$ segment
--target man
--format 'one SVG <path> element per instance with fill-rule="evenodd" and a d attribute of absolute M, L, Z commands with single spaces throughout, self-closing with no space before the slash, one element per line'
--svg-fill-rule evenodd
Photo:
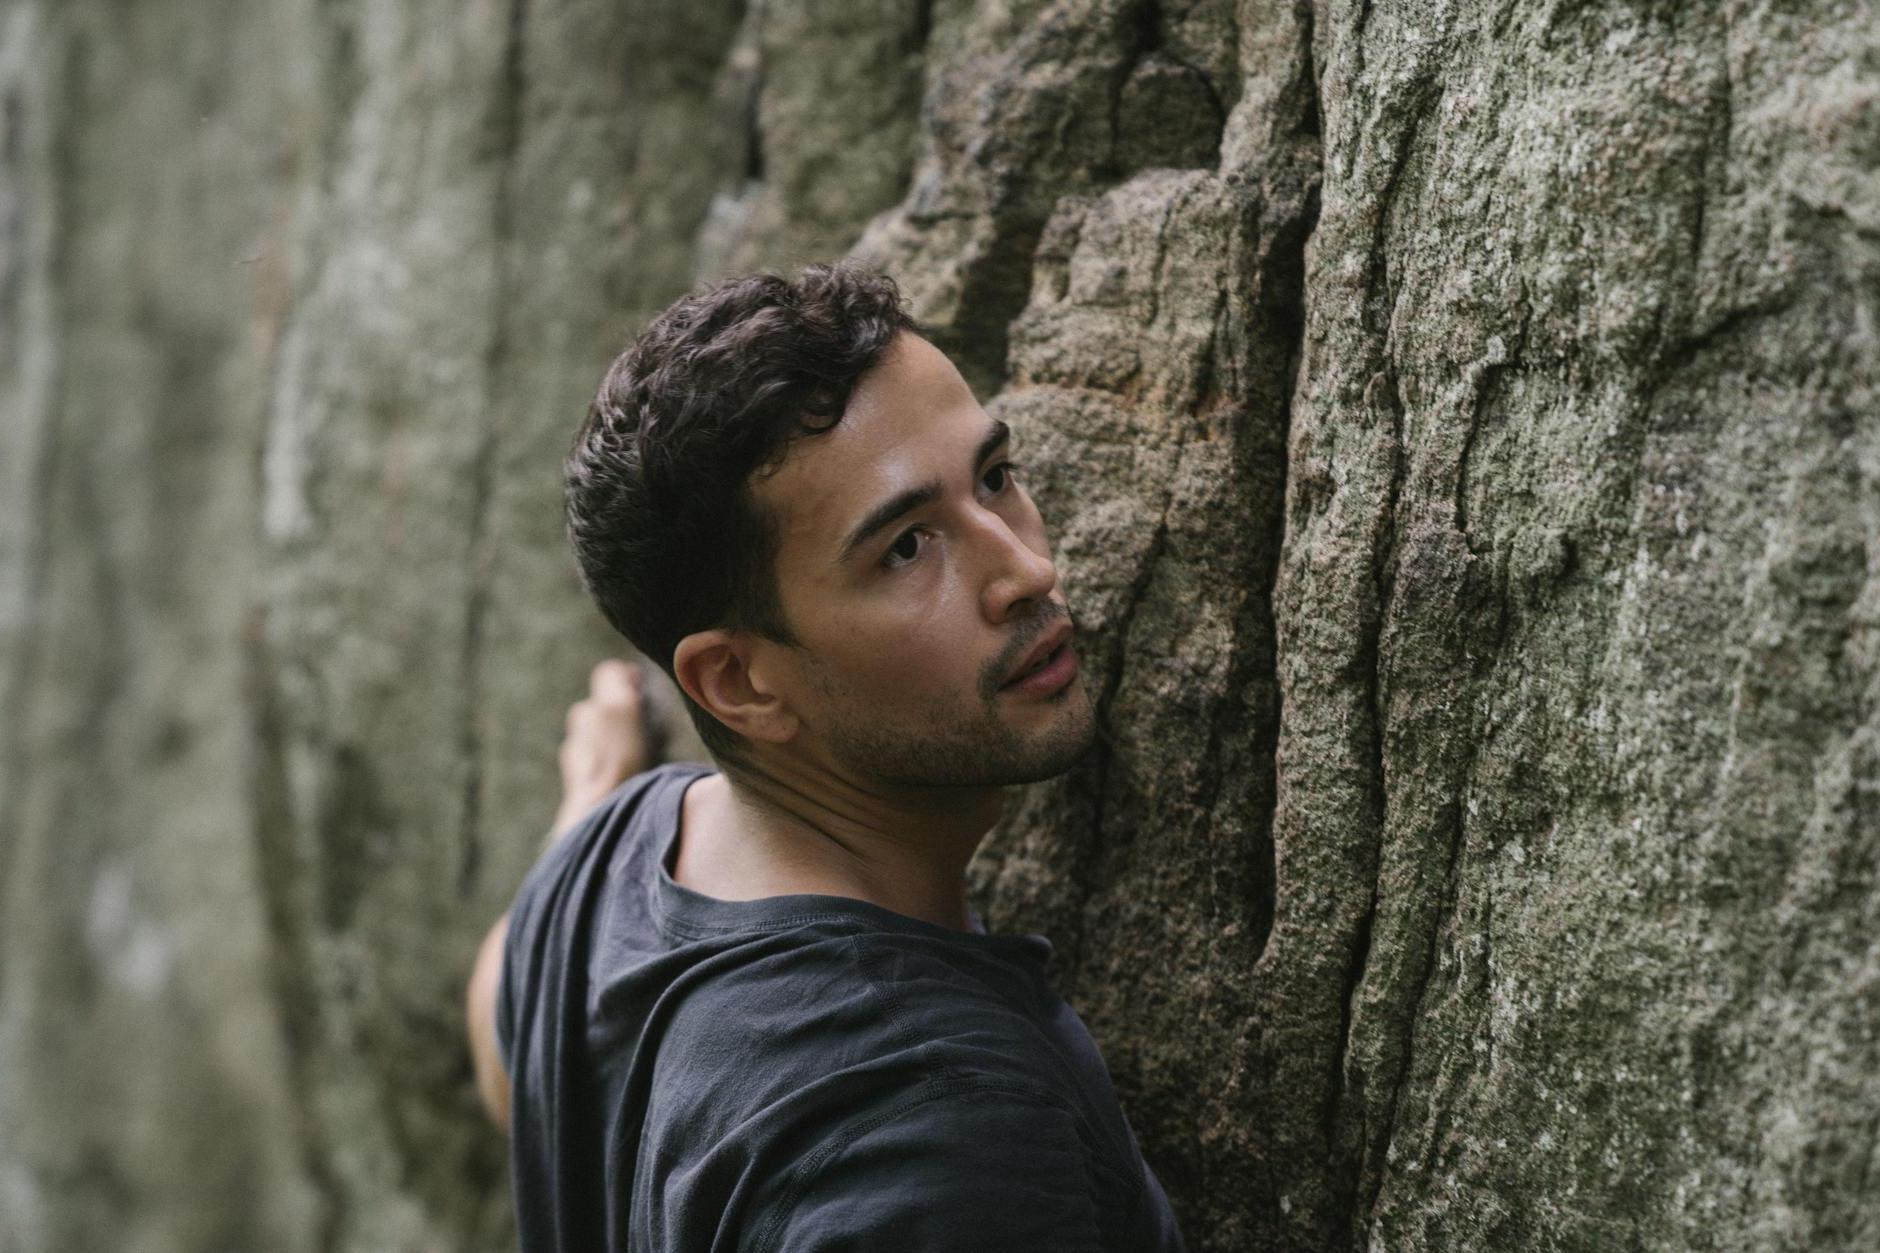
<path fill-rule="evenodd" d="M 809 266 L 798 281 L 756 274 L 710 286 L 669 307 L 611 367 L 566 463 L 569 530 L 586 584 L 609 621 L 673 679 L 718 768 L 678 761 L 642 772 L 638 685 L 622 663 L 603 663 L 570 720 L 561 760 L 568 790 L 555 839 L 483 946 L 469 992 L 471 1043 L 486 1104 L 510 1131 L 522 1249 L 776 1253 L 811 1250 L 1180 1250 L 1183 1242 L 1086 1029 L 1044 979 L 1045 936 L 987 933 L 967 899 L 964 869 L 1013 786 L 1059 775 L 1091 748 L 1097 727 L 1042 518 L 1014 470 L 1008 433 L 904 311 L 892 281 L 849 266 Z"/>

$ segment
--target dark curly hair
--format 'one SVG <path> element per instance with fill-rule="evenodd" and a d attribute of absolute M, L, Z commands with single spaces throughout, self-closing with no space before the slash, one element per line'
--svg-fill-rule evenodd
<path fill-rule="evenodd" d="M 807 265 L 795 283 L 770 272 L 738 276 L 695 289 L 660 313 L 609 367 L 564 464 L 567 527 L 584 584 L 611 625 L 674 680 L 674 648 L 689 633 L 717 627 L 747 631 L 789 647 L 800 643 L 783 614 L 774 568 L 782 536 L 777 520 L 747 490 L 752 475 L 775 471 L 797 436 L 825 432 L 838 424 L 857 379 L 880 359 L 899 330 L 922 334 L 891 277 L 845 262 Z M 679 691 L 702 741 L 721 765 L 747 766 L 748 742 Z"/>

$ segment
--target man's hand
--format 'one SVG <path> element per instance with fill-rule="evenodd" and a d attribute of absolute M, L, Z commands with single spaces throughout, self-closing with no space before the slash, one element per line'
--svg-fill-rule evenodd
<path fill-rule="evenodd" d="M 552 844 L 621 782 L 647 768 L 647 736 L 643 716 L 643 676 L 641 668 L 612 657 L 597 664 L 590 675 L 590 696 L 569 707 L 566 722 L 566 735 L 558 752 L 564 797 L 548 838 Z"/>
<path fill-rule="evenodd" d="M 643 674 L 640 667 L 612 657 L 597 664 L 590 675 L 590 695 L 569 707 L 559 760 L 564 795 L 545 844 L 552 845 L 620 783 L 648 767 L 647 735 L 643 717 Z M 466 991 L 466 1015 L 471 1055 L 478 1094 L 491 1117 L 506 1133 L 509 1128 L 510 1084 L 496 1046 L 494 1012 L 510 915 L 506 912 L 488 932 L 478 952 Z"/>

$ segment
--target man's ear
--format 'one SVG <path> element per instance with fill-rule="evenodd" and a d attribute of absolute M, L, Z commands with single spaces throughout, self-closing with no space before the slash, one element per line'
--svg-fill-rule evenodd
<path fill-rule="evenodd" d="M 783 698 L 751 671 L 755 644 L 745 632 L 713 629 L 686 635 L 674 649 L 674 678 L 694 702 L 745 738 L 781 743 L 791 738 L 798 728 L 798 719 Z"/>

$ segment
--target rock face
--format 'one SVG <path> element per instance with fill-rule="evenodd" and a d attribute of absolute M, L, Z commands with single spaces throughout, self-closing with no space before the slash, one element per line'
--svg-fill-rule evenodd
<path fill-rule="evenodd" d="M 560 527 L 558 462 L 604 365 L 653 313 L 700 279 L 851 254 L 890 270 L 990 409 L 1012 423 L 1082 628 L 1105 739 L 1077 771 L 1028 791 L 971 870 L 989 925 L 1052 935 L 1058 984 L 1097 1034 L 1137 1132 L 1196 1249 L 1872 1249 L 1880 1233 L 1880 30 L 1866 4 L 1259 4 L 1012 0 L 470 0 L 201 0 L 185 6 L 7 0 L 0 39 L 0 1252 L 497 1250 L 512 1244 L 502 1142 L 479 1118 L 459 1021 L 474 942 L 513 893 L 552 810 L 561 715 L 612 640 L 580 591 Z"/>

